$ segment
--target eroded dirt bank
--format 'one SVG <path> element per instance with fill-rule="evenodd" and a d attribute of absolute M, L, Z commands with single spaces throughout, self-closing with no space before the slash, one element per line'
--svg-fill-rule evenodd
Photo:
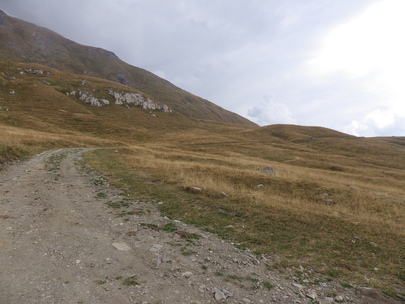
<path fill-rule="evenodd" d="M 39 303 L 189 303 L 333 303 L 339 301 L 350 303 L 400 303 L 394 300 L 386 298 L 374 290 L 362 288 L 345 289 L 337 284 L 328 282 L 313 286 L 306 286 L 287 271 L 283 275 L 272 273 L 266 266 L 273 262 L 237 249 L 231 244 L 191 226 L 161 217 L 155 205 L 162 202 L 143 202 L 133 198 L 129 199 L 118 190 L 113 189 L 98 176 L 85 171 L 81 159 L 82 149 L 66 149 L 41 153 L 29 161 L 13 165 L 0 172 L 0 303 L 8 304 Z"/>

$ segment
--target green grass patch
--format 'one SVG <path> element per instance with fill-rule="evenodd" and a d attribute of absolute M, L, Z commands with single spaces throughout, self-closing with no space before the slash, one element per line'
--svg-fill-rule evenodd
<path fill-rule="evenodd" d="M 182 247 L 181 249 L 181 253 L 185 256 L 190 256 L 195 254 L 198 253 L 194 251 L 186 248 L 187 247 Z"/>
<path fill-rule="evenodd" d="M 274 285 L 267 281 L 263 281 L 262 283 L 265 288 L 269 290 L 273 289 L 274 287 Z"/>
<path fill-rule="evenodd" d="M 228 275 L 227 278 L 229 280 L 236 280 L 240 282 L 244 280 L 244 278 L 236 275 Z"/>
<path fill-rule="evenodd" d="M 353 288 L 353 287 L 350 283 L 342 282 L 341 281 L 340 285 L 345 288 Z"/>
<path fill-rule="evenodd" d="M 14 160 L 18 160 L 23 159 L 28 155 L 28 151 L 24 148 L 20 147 L 11 146 L 3 144 L 0 141 L 0 165 L 7 162 Z"/>
<path fill-rule="evenodd" d="M 102 192 L 100 192 L 96 194 L 96 197 L 102 199 L 107 197 L 107 194 Z"/>
<path fill-rule="evenodd" d="M 142 284 L 133 278 L 127 278 L 123 281 L 123 285 L 128 286 L 135 286 L 140 285 Z"/>
<path fill-rule="evenodd" d="M 170 222 L 170 223 L 165 224 L 162 228 L 163 231 L 168 232 L 173 232 L 177 230 L 178 230 L 178 229 L 175 223 Z"/>
<path fill-rule="evenodd" d="M 130 201 L 124 200 L 120 200 L 120 201 L 113 202 L 115 201 L 110 201 L 106 202 L 107 206 L 114 209 L 127 208 L 130 206 L 131 206 L 132 202 Z M 107 196 L 107 195 L 103 193 L 101 195 L 100 193 L 96 195 L 98 196 L 96 197 L 101 198 L 106 198 Z"/>

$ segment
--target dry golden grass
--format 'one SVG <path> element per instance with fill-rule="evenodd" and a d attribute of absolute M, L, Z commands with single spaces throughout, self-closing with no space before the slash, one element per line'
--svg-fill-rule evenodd
<path fill-rule="evenodd" d="M 261 170 L 266 163 L 261 158 L 244 158 L 243 155 L 225 158 L 221 155 L 193 152 L 184 152 L 176 150 L 164 149 L 153 146 L 151 148 L 145 147 L 132 147 L 125 156 L 125 163 L 131 167 L 141 169 L 166 180 L 175 180 L 184 187 L 199 186 L 209 192 L 216 193 L 224 192 L 231 196 L 239 199 L 252 201 L 259 205 L 265 205 L 300 213 L 310 213 L 322 216 L 330 216 L 338 219 L 344 217 L 354 223 L 367 223 L 375 228 L 388 230 L 405 236 L 404 214 L 403 201 L 405 197 L 405 190 L 397 180 L 385 180 L 389 185 L 377 185 L 357 182 L 357 176 L 338 172 L 330 172 L 323 170 L 299 167 L 280 163 L 271 164 L 278 174 L 274 175 L 268 175 Z M 325 199 L 332 199 L 334 204 L 328 205 L 318 195 L 326 192 L 330 195 Z M 364 170 L 363 175 L 376 176 L 373 172 Z M 360 189 L 351 189 L 350 184 Z"/>
<path fill-rule="evenodd" d="M 0 125 L 0 164 L 9 160 L 25 158 L 41 151 L 52 149 L 67 147 L 71 147 L 110 146 L 115 143 L 107 140 L 99 139 L 80 134 L 57 134 L 25 129 L 22 128 Z"/>
<path fill-rule="evenodd" d="M 405 252 L 405 190 L 403 186 L 405 179 L 405 170 L 390 165 L 384 167 L 384 158 L 388 160 L 394 151 L 403 151 L 401 147 L 386 147 L 387 143 L 370 140 L 370 153 L 361 157 L 349 156 L 352 151 L 335 149 L 330 152 L 317 147 L 289 141 L 280 141 L 276 138 L 266 141 L 246 130 L 238 133 L 218 127 L 213 133 L 203 129 L 168 134 L 158 142 L 151 142 L 120 149 L 118 164 L 114 154 L 98 153 L 98 158 L 103 160 L 103 170 L 107 170 L 129 189 L 138 195 L 142 193 L 168 202 L 161 207 L 164 214 L 202 226 L 232 240 L 236 243 L 249 247 L 258 253 L 281 256 L 280 264 L 286 267 L 301 265 L 313 269 L 325 279 L 332 278 L 339 281 L 378 287 L 391 292 L 403 284 Z M 270 166 L 277 172 L 273 176 L 262 172 L 263 166 Z M 194 186 L 203 188 L 202 193 L 197 194 L 186 191 Z M 335 139 L 336 146 L 346 146 L 345 137 Z M 144 181 L 158 181 L 152 186 Z M 328 192 L 328 197 L 317 197 Z M 352 147 L 357 148 L 358 143 L 354 142 Z M 329 205 L 324 199 L 332 199 Z M 371 243 L 376 243 L 379 247 L 372 247 Z M 97 166 L 97 161 L 93 160 L 93 165 Z M 358 242 L 356 236 L 363 240 Z"/>

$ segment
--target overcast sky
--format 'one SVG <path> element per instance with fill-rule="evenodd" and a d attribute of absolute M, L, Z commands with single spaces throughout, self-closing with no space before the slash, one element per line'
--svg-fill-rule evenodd
<path fill-rule="evenodd" d="M 83 44 L 108 49 L 128 63 L 146 69 L 184 89 L 241 115 L 261 125 L 283 123 L 326 127 L 360 136 L 405 136 L 405 0 L 143 0 L 0 0 L 0 8 L 10 15 L 49 28 L 70 39 Z"/>

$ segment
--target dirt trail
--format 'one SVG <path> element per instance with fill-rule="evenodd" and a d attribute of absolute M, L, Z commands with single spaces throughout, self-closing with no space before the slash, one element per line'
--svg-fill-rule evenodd
<path fill-rule="evenodd" d="M 355 303 L 399 303 L 391 299 L 387 299 L 372 290 L 362 288 L 345 289 L 333 283 L 310 286 L 285 276 L 294 277 L 288 271 L 282 275 L 266 270 L 266 264 L 271 265 L 272 261 L 256 257 L 238 249 L 215 236 L 188 225 L 161 217 L 154 203 L 128 199 L 119 191 L 110 187 L 99 176 L 85 172 L 81 157 L 85 149 L 66 149 L 41 153 L 29 161 L 13 165 L 0 172 L 0 304 L 49 303 L 165 303 L 218 303 L 226 299 L 227 303 L 318 303 L 332 303 L 338 300 Z M 125 217 L 116 215 L 125 211 Z M 165 227 L 168 232 L 155 227 Z"/>

